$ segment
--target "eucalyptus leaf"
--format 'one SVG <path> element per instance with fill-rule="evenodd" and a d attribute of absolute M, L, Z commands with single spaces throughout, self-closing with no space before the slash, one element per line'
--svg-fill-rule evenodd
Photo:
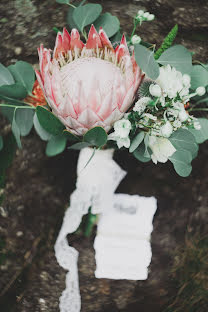
<path fill-rule="evenodd" d="M 80 138 L 79 137 L 75 135 L 71 132 L 67 130 L 64 130 L 64 134 L 70 142 L 75 142 L 80 141 Z"/>
<path fill-rule="evenodd" d="M 75 22 L 73 18 L 74 7 L 73 9 L 73 7 L 69 7 L 67 14 L 67 23 L 72 31 L 73 28 L 78 28 L 78 26 Z"/>
<path fill-rule="evenodd" d="M 182 176 L 180 177 L 185 177 L 189 176 L 192 170 L 192 167 L 190 163 L 192 159 L 192 157 L 191 152 L 179 150 L 181 151 L 176 151 L 169 159 L 173 164 L 174 168 L 178 175 Z"/>
<path fill-rule="evenodd" d="M 28 63 L 23 61 L 19 61 L 14 65 L 10 65 L 8 68 L 12 74 L 16 82 L 23 86 L 27 91 L 27 93 L 32 93 L 33 86 L 35 81 L 35 73 L 33 67 Z"/>
<path fill-rule="evenodd" d="M 199 130 L 193 129 L 189 129 L 189 130 L 194 136 L 197 143 L 200 144 L 206 141 L 207 139 L 208 141 L 208 119 L 204 118 L 198 118 L 199 123 L 201 127 L 201 129 Z"/>
<path fill-rule="evenodd" d="M 22 146 L 20 136 L 20 130 L 16 122 L 16 109 L 14 112 L 12 124 L 12 131 L 16 140 L 17 144 L 18 147 L 21 148 L 22 148 Z"/>
<path fill-rule="evenodd" d="M 11 98 L 16 100 L 17 99 L 22 99 L 26 98 L 26 97 L 28 93 L 26 89 L 23 85 L 19 83 L 14 83 L 16 84 L 9 85 L 5 85 L 0 87 L 0 96 Z"/>
<path fill-rule="evenodd" d="M 6 85 L 10 85 L 15 83 L 14 79 L 10 72 L 4 65 L 0 63 L 0 86 Z"/>
<path fill-rule="evenodd" d="M 23 136 L 25 136 L 29 134 L 33 126 L 33 122 L 34 110 L 29 108 L 18 108 L 16 111 L 15 116 L 16 122 L 18 127 L 20 131 L 20 135 Z"/>
<path fill-rule="evenodd" d="M 40 124 L 45 130 L 55 136 L 61 134 L 65 128 L 64 126 L 54 114 L 45 108 L 44 108 L 41 106 L 37 106 L 36 111 L 37 117 Z"/>
<path fill-rule="evenodd" d="M 68 4 L 72 1 L 70 0 L 56 0 L 57 3 L 62 4 Z"/>
<path fill-rule="evenodd" d="M 133 154 L 137 160 L 138 159 L 140 161 L 145 163 L 146 162 L 150 161 L 151 159 L 150 155 L 149 157 L 145 157 L 144 155 L 146 147 L 145 146 L 144 142 L 142 142 L 139 146 L 133 153 Z"/>
<path fill-rule="evenodd" d="M 135 59 L 139 67 L 145 72 L 148 77 L 154 80 L 159 76 L 159 66 L 154 57 L 154 52 L 148 49 L 142 45 L 138 44 L 136 44 L 135 46 L 134 44 Z"/>
<path fill-rule="evenodd" d="M 174 67 L 183 74 L 191 74 L 192 68 L 192 56 L 191 54 L 184 46 L 180 45 L 175 45 L 168 49 L 164 52 L 163 53 L 157 61 L 162 65 L 167 65 L 169 64 Z"/>
<path fill-rule="evenodd" d="M 132 141 L 130 146 L 129 151 L 130 153 L 134 152 L 136 148 L 140 145 L 144 138 L 144 131 L 140 131 Z"/>
<path fill-rule="evenodd" d="M 43 141 L 49 141 L 51 139 L 52 135 L 52 134 L 48 132 L 41 126 L 37 117 L 37 115 L 35 112 L 33 120 L 34 127 L 37 133 Z"/>
<path fill-rule="evenodd" d="M 78 26 L 79 30 L 83 31 L 84 27 L 88 25 L 93 23 L 100 15 L 102 11 L 102 6 L 98 4 L 88 4 L 81 6 L 74 9 L 73 14 L 73 19 L 77 26 Z"/>
<path fill-rule="evenodd" d="M 56 136 L 52 136 L 50 140 L 48 141 L 46 149 L 46 155 L 50 157 L 55 156 L 61 153 L 65 150 L 66 146 L 67 138 L 63 134 Z"/>
<path fill-rule="evenodd" d="M 0 136 L 0 152 L 3 148 L 3 144 L 4 145 L 2 136 Z"/>
<path fill-rule="evenodd" d="M 106 33 L 109 38 L 113 36 L 119 31 L 120 27 L 120 23 L 117 17 L 112 15 L 109 13 L 104 13 L 106 14 L 102 14 L 95 22 L 94 25 L 98 32 L 99 30 L 99 28 L 102 27 Z"/>
<path fill-rule="evenodd" d="M 198 151 L 198 146 L 195 139 L 194 135 L 188 130 L 184 129 L 179 129 L 173 133 L 169 139 L 170 141 L 176 149 L 177 151 L 182 150 L 189 151 L 195 158 L 195 156 Z"/>
<path fill-rule="evenodd" d="M 69 149 L 78 150 L 80 150 L 86 147 L 89 147 L 93 145 L 87 142 L 79 142 L 77 143 L 76 143 L 70 146 Z"/>
<path fill-rule="evenodd" d="M 100 147 L 106 144 L 107 142 L 107 134 L 105 130 L 101 127 L 95 127 L 91 129 L 84 135 L 84 141 L 91 144 L 91 145 L 95 146 Z"/>
<path fill-rule="evenodd" d="M 1 107 L 1 113 L 8 119 L 10 123 L 12 123 L 14 111 L 16 109 L 12 107 L 7 106 L 9 107 Z"/>
<path fill-rule="evenodd" d="M 206 87 L 208 84 L 208 72 L 203 66 L 199 65 L 195 65 L 192 67 L 191 78 L 191 88 L 194 90 L 199 87 L 201 86 Z"/>

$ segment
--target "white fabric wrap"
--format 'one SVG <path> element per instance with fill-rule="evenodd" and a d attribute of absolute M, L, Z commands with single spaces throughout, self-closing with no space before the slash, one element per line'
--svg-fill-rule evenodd
<path fill-rule="evenodd" d="M 97 150 L 88 164 L 94 150 L 85 147 L 80 153 L 78 161 L 76 189 L 72 194 L 70 198 L 70 206 L 66 211 L 63 223 L 55 245 L 55 252 L 58 263 L 65 269 L 69 271 L 66 277 L 66 289 L 64 290 L 60 299 L 60 312 L 79 312 L 81 308 L 81 301 L 79 289 L 78 266 L 77 267 L 78 255 L 76 249 L 68 245 L 67 235 L 76 231 L 80 225 L 83 215 L 88 213 L 89 206 L 93 214 L 100 214 L 98 225 L 98 233 L 94 245 L 96 257 L 96 266 L 95 277 L 102 278 L 142 280 L 147 278 L 149 265 L 151 260 L 151 256 L 150 235 L 152 231 L 152 221 L 156 208 L 156 199 L 152 197 L 150 198 L 141 197 L 137 195 L 114 194 L 119 184 L 126 174 L 113 159 L 113 154 L 114 150 Z"/>

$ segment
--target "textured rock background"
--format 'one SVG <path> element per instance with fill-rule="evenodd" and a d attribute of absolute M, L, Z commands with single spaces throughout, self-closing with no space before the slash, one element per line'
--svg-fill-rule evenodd
<path fill-rule="evenodd" d="M 55 260 L 53 247 L 70 195 L 74 188 L 76 176 L 76 164 L 78 153 L 67 151 L 62 155 L 48 160 L 44 153 L 45 144 L 32 132 L 23 142 L 23 149 L 18 151 L 14 162 L 8 173 L 6 189 L 6 197 L 0 217 L 0 242 L 4 242 L 3 252 L 7 254 L 5 263 L 0 266 L 0 307 L 2 312 L 36 312 L 43 311 L 58 312 L 58 299 L 65 286 L 65 271 L 60 268 Z M 93 237 L 88 239 L 80 236 L 72 236 L 73 245 L 80 251 L 79 264 L 82 301 L 82 312 L 146 311 L 151 312 L 161 312 L 167 305 L 169 300 L 176 292 L 170 273 L 173 261 L 177 256 L 177 249 L 184 245 L 186 232 L 204 233 L 208 218 L 207 211 L 208 197 L 207 193 L 208 177 L 208 144 L 204 144 L 200 150 L 199 156 L 193 163 L 193 171 L 190 177 L 184 179 L 177 176 L 171 165 L 141 164 L 126 153 L 117 153 L 115 157 L 121 166 L 129 172 L 119 188 L 119 192 L 149 196 L 155 195 L 158 200 L 158 209 L 155 219 L 152 240 L 153 255 L 148 281 L 116 281 L 104 279 L 95 279 L 93 273 L 95 266 L 93 246 Z M 208 31 L 208 8 L 206 0 L 193 0 L 117 1 L 104 0 L 98 2 L 102 4 L 105 10 L 117 15 L 121 21 L 121 27 L 130 34 L 132 17 L 138 9 L 147 9 L 156 15 L 156 20 L 148 24 L 143 24 L 137 33 L 145 40 L 159 45 L 164 37 L 175 23 L 179 23 L 180 31 L 177 42 L 183 44 L 196 53 L 194 58 L 206 62 L 208 53 L 207 35 Z M 67 6 L 57 5 L 54 0 L 1 0 L 0 5 L 0 61 L 7 65 L 19 59 L 38 64 L 37 47 L 41 43 L 53 49 L 55 37 L 53 26 L 61 27 L 65 25 Z M 2 117 L 0 132 L 6 123 Z M 199 306 L 197 311 L 206 312 Z"/>

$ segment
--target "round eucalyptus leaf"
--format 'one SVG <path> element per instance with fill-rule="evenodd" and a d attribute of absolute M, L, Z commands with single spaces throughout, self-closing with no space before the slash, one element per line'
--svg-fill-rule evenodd
<path fill-rule="evenodd" d="M 95 146 L 100 147 L 106 144 L 107 142 L 107 134 L 105 130 L 101 127 L 95 127 L 91 129 L 84 135 L 84 141 L 91 144 L 91 145 Z"/>
<path fill-rule="evenodd" d="M 102 14 L 95 22 L 94 25 L 98 32 L 99 30 L 99 28 L 102 27 L 106 33 L 109 38 L 113 36 L 119 31 L 120 27 L 120 23 L 117 17 L 112 15 L 109 13 L 104 13 L 106 14 Z"/>
<path fill-rule="evenodd" d="M 99 4 L 85 4 L 87 5 L 80 6 L 74 9 L 73 14 L 73 19 L 77 26 L 78 26 L 79 30 L 83 31 L 84 27 L 93 23 L 100 15 L 102 11 L 102 6 Z"/>
<path fill-rule="evenodd" d="M 14 79 L 11 73 L 10 72 L 4 65 L 0 63 L 0 86 L 6 85 L 10 85 L 15 83 Z"/>
<path fill-rule="evenodd" d="M 23 136 L 25 136 L 29 134 L 33 126 L 33 122 L 34 110 L 29 108 L 18 108 L 16 111 L 15 117 L 17 125 L 20 131 L 20 135 Z"/>
<path fill-rule="evenodd" d="M 206 87 L 208 84 L 208 70 L 202 66 L 200 65 L 195 65 L 192 67 L 191 78 L 191 88 L 194 90 L 201 86 Z"/>
<path fill-rule="evenodd" d="M 55 136 L 61 134 L 65 128 L 64 126 L 56 116 L 51 112 L 45 108 L 44 108 L 41 106 L 37 106 L 36 111 L 37 117 L 40 124 L 45 130 Z"/>
<path fill-rule="evenodd" d="M 12 74 L 16 82 L 23 86 L 27 91 L 29 93 L 33 92 L 32 91 L 35 80 L 35 73 L 32 66 L 28 63 L 23 61 L 19 61 L 15 63 L 17 64 L 11 65 L 8 68 Z"/>
<path fill-rule="evenodd" d="M 48 141 L 46 149 L 46 155 L 50 157 L 55 156 L 63 152 L 66 146 L 67 138 L 62 134 L 57 136 L 52 136 L 50 140 Z"/>

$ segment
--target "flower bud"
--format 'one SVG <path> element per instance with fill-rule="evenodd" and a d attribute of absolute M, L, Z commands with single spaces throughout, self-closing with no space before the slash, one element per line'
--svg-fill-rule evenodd
<path fill-rule="evenodd" d="M 150 21 L 154 20 L 155 16 L 154 14 L 149 14 L 149 16 L 147 18 L 148 21 Z"/>
<path fill-rule="evenodd" d="M 203 96 L 206 92 L 205 88 L 202 86 L 200 88 L 199 86 L 196 90 L 197 95 L 199 96 Z"/>
<path fill-rule="evenodd" d="M 181 122 L 185 122 L 189 117 L 188 113 L 184 110 L 186 109 L 180 111 L 178 116 Z"/>
<path fill-rule="evenodd" d="M 131 40 L 131 43 L 134 44 L 139 44 L 141 41 L 141 37 L 137 35 L 134 35 Z"/>
<path fill-rule="evenodd" d="M 149 12 L 145 12 L 143 15 L 144 18 L 148 19 L 148 18 L 150 14 Z"/>
<path fill-rule="evenodd" d="M 168 120 L 161 128 L 161 134 L 162 136 L 167 138 L 170 137 L 171 133 L 172 135 L 173 129 L 173 128 L 170 122 Z"/>
<path fill-rule="evenodd" d="M 152 96 L 159 97 L 162 95 L 162 91 L 159 85 L 155 84 L 151 84 L 149 88 L 149 91 Z"/>
<path fill-rule="evenodd" d="M 191 81 L 191 79 L 189 75 L 188 74 L 184 74 L 182 79 L 183 81 L 184 86 L 189 86 Z"/>
<path fill-rule="evenodd" d="M 139 15 L 137 16 L 141 16 L 139 17 L 143 16 L 144 12 L 143 10 L 139 10 L 137 14 Z"/>

